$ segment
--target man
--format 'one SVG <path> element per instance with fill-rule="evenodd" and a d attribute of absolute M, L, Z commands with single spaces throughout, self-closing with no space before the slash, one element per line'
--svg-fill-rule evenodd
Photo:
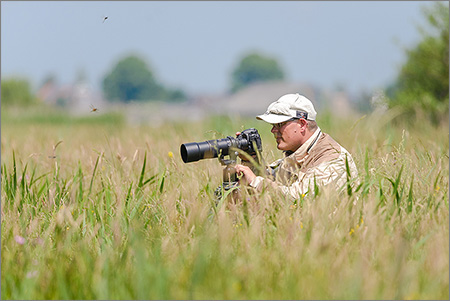
<path fill-rule="evenodd" d="M 314 185 L 323 186 L 333 185 L 339 191 L 347 185 L 347 165 L 350 173 L 351 179 L 355 179 L 358 174 L 355 164 L 350 153 L 327 134 L 323 133 L 316 123 L 316 112 L 310 100 L 304 96 L 297 94 L 288 94 L 281 97 L 270 105 L 265 113 L 255 118 L 272 124 L 272 132 L 275 137 L 278 149 L 284 151 L 285 157 L 271 164 L 268 169 L 265 177 L 255 175 L 250 166 L 242 164 L 235 165 L 236 173 L 241 176 L 240 183 L 254 188 L 258 191 L 270 186 L 281 191 L 283 194 L 298 198 L 314 193 Z"/>

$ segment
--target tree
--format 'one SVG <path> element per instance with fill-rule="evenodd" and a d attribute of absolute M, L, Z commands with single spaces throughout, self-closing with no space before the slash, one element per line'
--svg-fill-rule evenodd
<path fill-rule="evenodd" d="M 235 69 L 232 74 L 232 86 L 231 91 L 235 92 L 252 83 L 259 82 L 274 80 L 280 80 L 284 79 L 284 72 L 275 59 L 261 55 L 257 53 L 251 53 L 243 58 Z"/>
<path fill-rule="evenodd" d="M 394 85 L 389 88 L 387 92 L 390 97 L 389 105 L 392 107 L 399 106 L 405 110 L 405 114 L 411 121 L 413 116 L 419 117 L 419 115 L 430 120 L 436 124 L 445 117 L 448 116 L 449 103 L 449 9 L 447 5 L 441 2 L 435 2 L 432 6 L 424 8 L 423 12 L 427 20 L 431 30 L 427 30 L 419 28 L 422 34 L 422 40 L 413 48 L 406 51 L 407 60 L 401 69 Z"/>
<path fill-rule="evenodd" d="M 24 106 L 34 104 L 38 102 L 34 96 L 31 91 L 31 87 L 29 81 L 23 78 L 9 78 L 1 81 L 1 106 L 12 106 L 10 105 L 18 106 Z"/>
<path fill-rule="evenodd" d="M 103 79 L 103 91 L 108 100 L 129 102 L 134 100 L 139 101 L 162 99 L 165 97 L 166 92 L 163 86 L 158 83 L 147 65 L 143 60 L 136 56 L 132 55 L 120 60 L 111 72 Z"/>

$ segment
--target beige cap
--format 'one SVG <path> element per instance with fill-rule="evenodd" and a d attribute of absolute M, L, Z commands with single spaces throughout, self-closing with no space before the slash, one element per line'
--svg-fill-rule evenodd
<path fill-rule="evenodd" d="M 281 97 L 276 101 L 270 104 L 266 112 L 263 114 L 256 117 L 257 119 L 265 121 L 272 124 L 276 123 L 280 123 L 288 120 L 292 118 L 303 118 L 309 120 L 315 120 L 317 114 L 312 103 L 309 99 L 302 95 L 297 93 L 295 94 L 287 94 Z"/>

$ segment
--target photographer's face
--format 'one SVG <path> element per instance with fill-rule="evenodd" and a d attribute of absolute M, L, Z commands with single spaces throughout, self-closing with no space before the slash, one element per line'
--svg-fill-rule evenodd
<path fill-rule="evenodd" d="M 285 151 L 295 151 L 308 139 L 305 139 L 306 133 L 306 128 L 307 122 L 303 119 L 297 119 L 278 124 L 274 124 L 271 131 L 273 133 L 277 143 L 277 149 Z"/>

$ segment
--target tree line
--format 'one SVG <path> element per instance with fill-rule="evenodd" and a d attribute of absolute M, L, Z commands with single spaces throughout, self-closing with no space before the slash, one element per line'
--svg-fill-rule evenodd
<path fill-rule="evenodd" d="M 181 101 L 186 99 L 185 93 L 180 89 L 174 89 L 168 88 L 159 82 L 144 59 L 136 55 L 130 55 L 120 60 L 111 71 L 105 77 L 102 84 L 104 94 L 108 100 L 128 102 L 133 101 L 161 100 L 172 101 Z M 231 92 L 235 92 L 252 83 L 271 80 L 284 80 L 284 72 L 276 59 L 262 55 L 258 53 L 251 53 L 242 58 L 233 72 L 231 76 L 232 83 Z"/>

